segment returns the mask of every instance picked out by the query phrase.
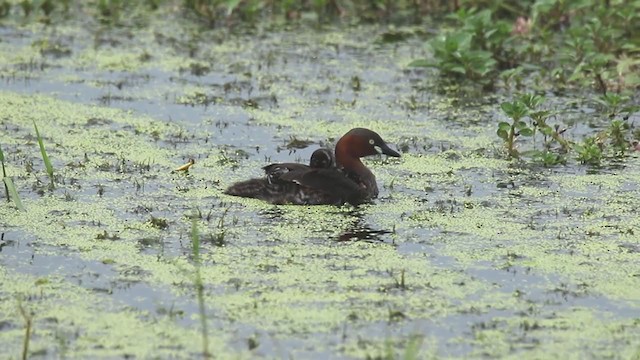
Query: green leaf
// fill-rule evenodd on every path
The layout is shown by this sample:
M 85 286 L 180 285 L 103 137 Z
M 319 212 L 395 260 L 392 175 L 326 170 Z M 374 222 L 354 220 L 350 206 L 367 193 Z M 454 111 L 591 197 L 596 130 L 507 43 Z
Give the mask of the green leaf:
M 519 130 L 519 135 L 524 136 L 532 136 L 534 133 L 532 129 L 530 128 L 523 128 Z
M 510 131 L 512 125 L 506 122 L 500 122 L 498 125 L 499 130 L 503 130 L 507 132 Z
M 497 130 L 497 135 L 501 138 L 505 140 L 509 139 L 508 138 L 508 132 L 505 130 L 501 128 Z
M 513 111 L 513 103 L 507 102 L 503 102 L 501 105 L 501 109 L 509 116 Z
M 53 173 L 54 175 L 53 167 L 45 149 L 43 141 L 41 136 L 40 135 L 38 128 L 34 120 L 33 122 L 35 129 L 38 142 L 43 160 L 46 170 L 47 173 L 50 178 L 52 187 L 54 186 L 54 180 Z
M 20 199 L 17 191 L 15 186 L 10 177 L 4 177 L 3 180 L 8 191 L 10 195 L 17 207 L 20 211 L 24 211 L 26 210 L 23 205 Z
M 546 118 L 550 115 L 550 111 L 548 110 L 540 110 L 542 111 L 537 111 L 530 114 L 530 117 L 534 119 L 542 119 Z
M 449 71 L 460 74 L 464 75 L 465 73 L 466 75 L 466 70 L 461 66 L 454 66 L 450 68 Z
M 518 129 L 523 129 L 527 127 L 527 126 L 526 122 L 522 121 L 518 121 L 516 122 L 515 123 L 515 128 Z
M 524 94 L 524 95 L 519 96 L 518 101 L 522 102 L 526 107 L 532 110 L 535 109 L 541 105 L 544 101 L 544 97 L 539 95 L 533 94 Z
M 539 129 L 542 134 L 546 136 L 551 136 L 554 132 L 554 131 L 551 127 L 547 126 L 543 127 L 539 127 Z
M 0 146 L 0 162 L 4 162 L 5 158 L 4 157 L 4 153 L 3 153 L 1 145 Z
M 506 102 L 501 104 L 501 107 L 505 114 L 515 120 L 519 120 L 523 117 L 527 115 L 528 111 L 525 105 L 519 101 L 515 101 L 510 103 Z

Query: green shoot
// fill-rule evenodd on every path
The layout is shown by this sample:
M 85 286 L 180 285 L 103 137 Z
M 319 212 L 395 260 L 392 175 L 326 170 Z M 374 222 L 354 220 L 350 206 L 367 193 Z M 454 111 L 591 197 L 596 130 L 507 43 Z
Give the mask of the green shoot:
M 17 191 L 15 186 L 10 177 L 4 177 L 4 181 L 5 187 L 19 210 L 24 211 L 26 210 L 23 205 L 20 199 Z
M 7 176 L 4 162 L 5 156 L 0 146 L 0 163 L 2 167 L 3 181 L 4 186 L 6 195 L 8 202 L 11 197 L 19 210 L 24 211 L 25 209 L 18 195 L 18 193 L 14 184 L 10 177 Z
M 3 179 L 7 177 L 6 175 L 6 171 L 4 163 L 4 154 L 0 145 L 0 163 L 2 167 Z M 9 191 L 7 186 L 6 183 L 4 185 L 6 197 L 9 202 Z
M 208 341 L 208 332 L 205 308 L 204 299 L 204 289 L 200 269 L 201 265 L 200 248 L 200 239 L 196 217 L 193 217 L 191 230 L 192 250 L 193 257 L 196 269 L 194 282 L 197 290 L 197 295 L 199 310 L 199 315 L 201 323 L 201 329 L 203 352 L 204 359 L 209 359 L 210 357 Z
M 34 119 L 33 123 L 34 123 L 35 130 L 41 153 L 46 169 L 46 170 L 51 182 L 50 187 L 51 185 L 51 190 L 55 188 L 54 182 L 54 178 L 53 167 L 45 149 L 43 141 L 41 136 L 40 135 L 38 128 Z

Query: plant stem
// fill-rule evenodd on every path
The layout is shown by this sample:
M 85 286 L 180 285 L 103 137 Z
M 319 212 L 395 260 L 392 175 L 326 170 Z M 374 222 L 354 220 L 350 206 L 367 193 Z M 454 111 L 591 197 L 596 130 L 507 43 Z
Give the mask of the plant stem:
M 515 133 L 515 125 L 517 121 L 517 120 L 513 119 L 515 120 L 511 126 L 509 133 L 507 145 L 508 151 L 510 157 L 514 157 L 515 153 L 514 145 Z
M 201 324 L 201 329 L 203 352 L 204 359 L 209 359 L 210 357 L 208 341 L 208 331 L 204 299 L 204 289 L 200 269 L 201 265 L 200 250 L 200 240 L 196 218 L 193 216 L 191 229 L 192 251 L 196 269 L 194 282 L 196 287 L 199 311 L 199 315 Z
M 7 177 L 6 172 L 4 161 L 4 154 L 0 145 L 0 162 L 2 167 L 3 179 Z M 6 183 L 3 182 L 8 203 L 10 201 L 9 192 L 9 190 Z
M 22 358 L 24 360 L 28 359 L 28 354 L 30 339 L 33 316 L 31 314 L 27 314 L 27 312 L 24 308 L 21 300 L 18 300 L 18 304 L 19 310 L 26 324 L 25 335 L 23 343 Z
M 9 191 L 9 190 L 6 183 L 3 181 L 4 186 L 5 190 L 6 197 L 8 202 L 10 202 Z M 1 162 L 3 175 L 3 180 L 7 177 L 6 174 L 4 162 Z

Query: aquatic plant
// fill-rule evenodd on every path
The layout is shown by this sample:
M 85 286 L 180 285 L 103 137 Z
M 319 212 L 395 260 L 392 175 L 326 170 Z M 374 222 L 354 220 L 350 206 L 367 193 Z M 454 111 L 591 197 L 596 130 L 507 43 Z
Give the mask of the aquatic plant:
M 23 342 L 22 355 L 22 359 L 24 360 L 28 359 L 29 347 L 31 334 L 32 332 L 33 314 L 27 312 L 24 307 L 21 299 L 18 299 L 18 307 L 19 311 L 25 322 L 25 334 Z
M 16 205 L 18 209 L 23 211 L 26 210 L 23 205 L 19 197 L 18 193 L 14 184 L 10 177 L 6 177 L 3 179 L 8 192 Z
M 595 100 L 603 109 L 606 113 L 609 118 L 612 118 L 622 113 L 626 113 L 628 114 L 639 110 L 640 106 L 634 105 L 630 105 L 631 101 L 630 96 L 625 94 L 613 93 L 606 93 L 596 98 Z
M 588 137 L 580 144 L 575 144 L 575 150 L 577 153 L 577 160 L 584 164 L 595 165 L 599 165 L 601 161 L 603 156 L 602 151 L 602 143 L 598 141 L 597 137 Z
M 195 268 L 194 285 L 196 288 L 197 297 L 199 312 L 199 316 L 201 324 L 202 348 L 202 352 L 205 359 L 209 359 L 211 355 L 209 351 L 208 334 L 208 327 L 207 323 L 204 299 L 204 287 L 201 275 L 200 266 L 201 268 L 200 245 L 200 239 L 196 215 L 192 216 L 191 234 L 190 234 L 192 242 L 192 252 Z
M 39 132 L 35 119 L 33 122 L 42 158 L 45 165 L 46 171 L 50 179 L 50 188 L 53 189 L 55 188 L 54 179 L 54 172 L 53 167 L 50 160 L 48 156 L 44 145 L 43 140 Z
M 225 218 L 229 211 L 232 206 L 227 206 L 221 215 L 216 227 L 217 227 L 216 233 L 211 235 L 211 239 L 213 243 L 217 246 L 223 246 L 226 244 L 225 237 L 227 230 L 225 226 Z
M 492 81 L 498 77 L 520 81 L 529 73 L 537 73 L 546 80 L 544 86 L 563 89 L 569 87 L 579 90 L 592 88 L 602 95 L 640 87 L 638 50 L 636 34 L 639 30 L 640 16 L 636 5 L 627 2 L 575 1 L 538 0 L 530 4 L 513 2 L 490 2 L 481 6 L 483 10 L 479 11 L 472 4 L 461 7 L 446 18 L 453 20 L 453 28 L 445 31 L 427 43 L 433 52 L 432 58 L 414 60 L 408 66 L 423 66 L 437 68 L 440 72 L 440 81 L 457 84 L 462 80 L 485 85 L 493 85 Z
M 12 198 L 18 209 L 24 211 L 25 209 L 20 199 L 16 188 L 11 178 L 7 176 L 6 171 L 4 160 L 5 160 L 4 154 L 1 147 L 0 145 L 0 163 L 2 167 L 3 181 L 6 196 L 8 201 Z
M 501 107 L 504 113 L 513 120 L 511 123 L 507 122 L 500 122 L 498 125 L 497 135 L 504 140 L 507 151 L 510 157 L 520 157 L 525 154 L 535 161 L 547 166 L 551 166 L 567 162 L 564 155 L 571 150 L 572 144 L 562 136 L 566 130 L 558 125 L 550 126 L 547 121 L 553 112 L 541 108 L 545 100 L 543 96 L 535 94 L 523 94 L 511 102 L 506 102 L 502 103 Z M 534 149 L 532 150 L 521 152 L 516 149 L 515 143 L 516 137 L 522 136 L 532 137 Z M 535 148 L 535 143 L 537 134 L 542 134 L 543 138 L 543 149 L 539 150 Z M 529 118 L 529 124 L 522 119 Z
M 529 109 L 528 116 L 532 119 L 534 142 L 536 132 L 540 132 L 544 137 L 544 147 L 547 154 L 548 155 L 542 156 L 547 159 L 544 164 L 550 163 L 548 161 L 553 158 L 548 151 L 553 146 L 551 145 L 556 144 L 560 146 L 559 151 L 563 153 L 568 152 L 571 146 L 570 142 L 561 135 L 567 130 L 556 124 L 553 128 L 547 123 L 547 119 L 552 115 L 551 111 L 544 109 L 540 109 L 546 99 L 543 96 L 535 94 L 522 94 L 518 100 L 524 104 Z
M 421 60 L 417 60 L 410 63 L 409 66 L 420 67 L 434 67 L 440 69 L 442 77 L 452 77 L 455 79 L 459 79 L 463 78 L 476 81 L 484 81 L 495 68 L 496 62 L 492 57 L 490 52 L 482 50 L 474 49 L 472 45 L 474 39 L 473 34 L 463 31 L 459 31 L 441 35 L 433 39 L 429 44 L 434 54 L 435 61 Z
M 297 20 L 301 18 L 322 21 L 331 20 L 339 17 L 367 21 L 372 21 L 392 18 L 409 19 L 416 21 L 420 20 L 421 16 L 434 12 L 438 13 L 450 10 L 449 6 L 439 1 L 429 0 L 404 0 L 392 1 L 350 0 L 343 1 L 323 0 L 303 1 L 281 0 L 182 0 L 182 7 L 210 24 L 217 24 L 221 23 L 228 25 L 236 20 L 241 20 L 245 23 L 252 23 L 265 18 L 282 18 L 286 20 Z
M 512 122 L 500 122 L 498 125 L 497 135 L 504 140 L 506 149 L 509 157 L 518 157 L 519 153 L 515 147 L 515 138 L 521 135 L 526 136 L 533 136 L 533 130 L 527 126 L 526 122 L 522 120 L 529 112 L 529 111 L 525 104 L 520 101 L 516 100 L 512 102 L 504 102 L 501 104 L 501 108 L 506 115 L 511 118 Z
M 7 177 L 6 172 L 4 161 L 4 153 L 3 153 L 1 145 L 0 146 L 0 162 L 2 169 L 3 176 L 3 180 Z M 4 183 L 5 192 L 8 202 L 9 200 L 9 191 L 7 187 L 6 183 Z
M 488 9 L 477 12 L 473 9 L 462 8 L 448 17 L 456 21 L 458 29 L 439 35 L 427 43 L 433 52 L 433 60 L 421 59 L 411 62 L 408 66 L 431 67 L 439 69 L 441 80 L 448 82 L 471 81 L 490 87 L 498 74 L 498 69 L 507 67 L 514 60 L 508 54 L 505 44 L 510 35 L 510 26 L 507 22 L 495 19 L 492 11 Z
M 632 126 L 627 122 L 628 116 L 639 109 L 635 106 L 628 105 L 628 97 L 617 94 L 609 94 L 600 96 L 596 101 L 603 106 L 604 115 L 612 119 L 606 129 L 584 139 L 582 143 L 576 144 L 564 138 L 566 129 L 557 124 L 552 127 L 547 120 L 553 115 L 552 111 L 541 108 L 545 100 L 543 96 L 535 94 L 525 94 L 518 97 L 511 102 L 504 102 L 501 106 L 504 113 L 511 119 L 511 123 L 503 121 L 498 124 L 497 134 L 504 142 L 509 157 L 518 158 L 525 156 L 545 166 L 552 166 L 566 163 L 565 155 L 571 151 L 575 151 L 577 160 L 585 164 L 596 165 L 600 164 L 602 159 L 609 157 L 621 158 L 631 149 L 631 145 L 637 136 L 632 133 Z M 516 140 L 519 135 L 530 136 L 533 140 L 533 150 L 521 151 L 516 150 Z M 535 148 L 537 134 L 543 134 L 543 149 L 539 150 Z M 530 125 L 522 119 L 530 119 Z M 620 113 L 625 113 L 619 118 Z

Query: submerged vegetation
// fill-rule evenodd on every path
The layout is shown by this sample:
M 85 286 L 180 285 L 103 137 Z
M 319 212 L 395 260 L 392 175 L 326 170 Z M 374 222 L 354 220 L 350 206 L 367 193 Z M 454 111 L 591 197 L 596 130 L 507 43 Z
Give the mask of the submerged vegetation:
M 640 354 L 640 248 L 637 200 L 640 196 L 638 1 L 612 1 L 273 0 L 0 0 L 0 158 L 6 201 L 0 202 L 0 345 L 10 358 L 363 358 L 376 359 L 560 357 L 636 359 Z M 233 181 L 262 175 L 262 166 L 274 162 L 306 162 L 315 147 L 333 147 L 338 138 L 353 126 L 375 129 L 403 154 L 399 160 L 372 156 L 365 163 L 376 174 L 380 195 L 374 203 L 357 206 L 275 206 L 222 193 Z

